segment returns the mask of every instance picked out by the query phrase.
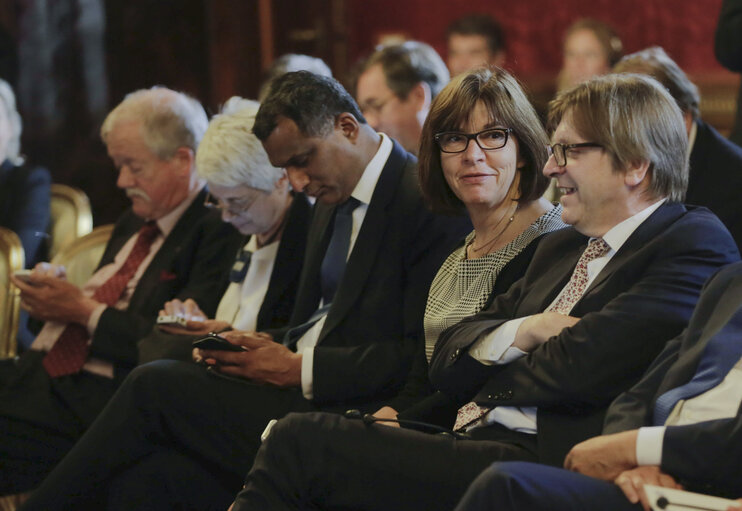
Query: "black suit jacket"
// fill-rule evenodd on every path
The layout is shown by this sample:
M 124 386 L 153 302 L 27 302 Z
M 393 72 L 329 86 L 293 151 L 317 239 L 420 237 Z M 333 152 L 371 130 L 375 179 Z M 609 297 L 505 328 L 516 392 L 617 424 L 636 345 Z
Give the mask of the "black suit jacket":
M 422 201 L 416 177 L 416 159 L 395 142 L 391 153 L 380 175 L 360 231 L 314 351 L 313 378 L 314 402 L 324 404 L 336 402 L 363 401 L 371 408 L 378 402 L 393 395 L 405 381 L 417 343 L 423 342 L 422 318 L 430 284 L 439 266 L 455 245 L 472 227 L 467 217 L 450 218 L 432 214 Z M 335 208 L 319 203 L 315 208 L 292 324 L 297 325 L 307 321 L 317 308 L 321 299 L 320 268 L 331 234 Z
M 218 213 L 207 209 L 203 204 L 205 195 L 203 190 L 182 215 L 153 258 L 139 281 L 126 310 L 119 310 L 109 307 L 103 312 L 91 342 L 90 355 L 111 362 L 120 368 L 130 368 L 138 362 L 137 341 L 150 331 L 163 304 L 176 297 L 182 300 L 192 298 L 200 305 L 205 313 L 213 315 L 227 281 L 227 275 L 242 237 L 231 225 L 222 222 Z M 102 257 L 99 267 L 110 263 L 128 239 L 141 228 L 144 221 L 129 210 L 118 221 Z
M 742 187 L 742 148 L 724 138 L 712 127 L 702 121 L 698 121 L 696 139 L 690 155 L 690 171 L 685 203 L 708 207 L 729 229 L 738 246 L 742 251 L 742 202 L 739 198 L 739 191 Z
M 304 194 L 296 194 L 290 207 L 265 296 L 258 312 L 256 326 L 257 330 L 271 332 L 287 325 L 292 313 L 306 246 L 308 228 L 312 217 L 311 206 Z M 165 358 L 191 360 L 192 347 L 191 342 L 196 337 L 188 335 L 166 334 L 155 327 L 150 334 L 139 341 L 139 363 Z M 248 238 L 243 238 L 239 243 L 245 244 Z M 229 259 L 226 253 L 224 259 Z
M 608 410 L 604 430 L 607 434 L 653 425 L 653 412 L 656 399 L 665 392 L 689 382 L 695 374 L 703 352 L 708 342 L 742 308 L 742 263 L 735 263 L 724 268 L 711 277 L 705 286 L 687 329 L 680 335 L 671 341 L 653 363 L 639 383 L 617 398 Z M 668 427 L 663 441 L 662 470 L 684 480 L 686 485 L 701 491 L 738 497 L 742 470 L 742 410 L 738 410 L 736 417 L 702 422 L 690 425 Z
M 467 355 L 467 350 L 480 334 L 491 331 L 506 321 L 544 311 L 566 284 L 588 240 L 573 227 L 552 233 L 541 242 L 525 275 L 508 293 L 497 298 L 489 308 L 449 329 L 442 334 L 433 356 L 430 374 L 432 383 L 443 390 L 463 396 L 477 392 L 475 402 L 488 406 L 537 406 L 540 461 L 560 465 L 566 452 L 576 443 L 600 433 L 605 410 L 613 399 L 636 382 L 667 341 L 677 335 L 687 324 L 705 280 L 719 267 L 740 259 L 735 244 L 719 220 L 705 208 L 688 208 L 679 204 L 664 204 L 638 227 L 595 279 L 569 315 L 582 318 L 576 325 L 565 329 L 526 356 L 506 365 L 485 366 Z

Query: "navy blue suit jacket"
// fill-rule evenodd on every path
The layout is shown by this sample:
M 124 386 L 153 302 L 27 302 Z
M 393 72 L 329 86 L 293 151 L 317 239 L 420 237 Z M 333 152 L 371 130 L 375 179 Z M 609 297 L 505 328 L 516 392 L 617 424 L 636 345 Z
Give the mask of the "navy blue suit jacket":
M 582 319 L 572 327 L 566 328 L 526 356 L 506 365 L 485 366 L 466 354 L 480 334 L 493 330 L 508 320 L 543 312 L 567 283 L 588 239 L 571 227 L 548 235 L 540 244 L 524 277 L 511 287 L 508 293 L 497 298 L 489 308 L 445 331 L 440 338 L 431 362 L 430 374 L 433 385 L 452 394 L 476 396 L 475 402 L 489 406 L 537 406 L 540 461 L 560 465 L 564 456 L 575 443 L 600 434 L 606 408 L 615 397 L 636 383 L 667 341 L 680 333 L 690 318 L 704 282 L 719 267 L 740 259 L 736 246 L 721 222 L 705 208 L 687 208 L 679 203 L 664 204 L 639 226 L 594 280 L 570 314 Z

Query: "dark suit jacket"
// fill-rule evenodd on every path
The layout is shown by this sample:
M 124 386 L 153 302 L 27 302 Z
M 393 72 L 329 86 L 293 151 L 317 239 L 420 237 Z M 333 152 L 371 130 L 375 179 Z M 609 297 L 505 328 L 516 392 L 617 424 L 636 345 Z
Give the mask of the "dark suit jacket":
M 653 412 L 656 399 L 667 391 L 687 383 L 693 378 L 706 345 L 742 306 L 742 263 L 735 263 L 724 268 L 711 277 L 705 286 L 687 329 L 680 335 L 669 342 L 638 384 L 617 398 L 608 409 L 604 430 L 606 434 L 653 425 Z M 740 479 L 742 466 L 742 410 L 733 418 L 708 421 L 686 426 L 672 426 L 667 428 L 663 444 L 662 469 L 700 491 L 739 497 Z
M 50 206 L 50 192 L 51 178 L 49 172 L 41 167 L 14 166 L 7 160 L 0 165 L 0 225 L 14 231 L 19 237 L 23 245 L 26 267 L 31 268 L 38 262 L 45 259 L 45 250 L 44 237 L 49 224 Z
M 311 205 L 304 194 L 296 194 L 290 207 L 265 296 L 257 316 L 256 330 L 271 332 L 287 325 L 292 313 L 306 246 L 308 229 L 311 219 Z M 139 341 L 139 362 L 143 363 L 162 358 L 168 358 L 184 360 L 191 360 L 192 347 L 190 342 L 196 337 L 188 335 L 166 334 L 155 327 L 150 334 Z M 246 243 L 248 238 L 243 238 L 242 243 Z
M 719 267 L 740 259 L 735 244 L 719 220 L 705 208 L 688 208 L 679 204 L 664 204 L 639 226 L 591 284 L 570 314 L 582 319 L 576 324 L 564 330 L 526 356 L 506 365 L 485 366 L 467 355 L 468 348 L 483 333 L 494 329 L 506 321 L 544 311 L 566 284 L 588 241 L 585 236 L 570 228 L 552 233 L 541 242 L 524 277 L 494 301 L 491 307 L 447 330 L 442 334 L 433 356 L 430 374 L 432 383 L 446 392 L 471 395 L 479 389 L 475 402 L 490 406 L 537 406 L 540 461 L 561 465 L 564 455 L 575 443 L 600 433 L 605 409 L 614 398 L 636 382 L 667 341 L 677 335 L 687 324 L 705 280 Z
M 90 346 L 91 355 L 111 362 L 116 366 L 126 369 L 137 364 L 137 341 L 150 331 L 163 304 L 176 297 L 182 300 L 193 298 L 206 314 L 213 315 L 227 281 L 227 275 L 242 237 L 231 225 L 222 222 L 218 213 L 203 207 L 205 191 L 202 191 L 184 213 L 159 249 L 142 276 L 125 311 L 108 307 L 102 314 Z M 123 245 L 144 223 L 130 209 L 118 221 L 103 255 L 99 267 L 111 263 Z
M 731 71 L 742 72 L 742 0 L 723 0 L 715 36 L 715 54 L 719 62 Z M 737 104 L 737 109 L 734 128 L 729 138 L 738 145 L 742 145 L 742 87 L 740 87 Z
M 314 351 L 313 380 L 314 402 L 321 403 L 372 399 L 375 403 L 397 392 L 406 379 L 416 345 L 423 340 L 422 318 L 430 284 L 439 266 L 455 245 L 472 227 L 467 217 L 449 218 L 432 214 L 423 203 L 417 182 L 415 157 L 405 151 L 396 142 L 380 175 L 363 223 Z M 307 321 L 317 308 L 321 297 L 320 268 L 331 234 L 335 208 L 319 203 L 315 208 L 292 324 L 297 325 Z
M 702 121 L 698 121 L 696 139 L 690 155 L 690 171 L 685 203 L 707 207 L 716 214 L 729 230 L 741 251 L 742 249 L 742 202 L 739 197 L 739 191 L 742 187 L 742 148 L 724 138 L 712 127 Z

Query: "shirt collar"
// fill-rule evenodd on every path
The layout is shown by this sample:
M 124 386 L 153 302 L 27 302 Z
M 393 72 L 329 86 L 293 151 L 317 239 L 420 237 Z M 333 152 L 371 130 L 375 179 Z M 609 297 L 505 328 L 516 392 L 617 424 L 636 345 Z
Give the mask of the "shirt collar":
M 171 211 L 156 221 L 158 227 L 163 237 L 167 237 L 186 210 L 193 202 L 203 188 L 205 183 L 201 183 L 196 189 L 189 194 L 185 200 L 184 200 Z
M 617 252 L 631 235 L 645 220 L 668 199 L 662 198 L 641 211 L 626 219 L 613 227 L 603 236 L 603 240 L 606 242 L 613 252 Z
M 364 170 L 362 175 L 353 191 L 350 195 L 366 205 L 370 204 L 373 193 L 381 173 L 391 153 L 393 145 L 390 138 L 380 132 L 381 142 L 377 151 Z

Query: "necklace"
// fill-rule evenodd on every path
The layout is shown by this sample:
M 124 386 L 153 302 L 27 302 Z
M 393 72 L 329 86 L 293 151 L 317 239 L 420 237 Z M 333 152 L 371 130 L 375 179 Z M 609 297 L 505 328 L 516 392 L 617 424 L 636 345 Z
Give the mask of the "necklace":
M 476 233 L 469 244 L 469 248 L 472 254 L 483 253 L 487 253 L 489 250 L 504 233 L 513 222 L 518 209 L 518 203 L 515 201 L 515 205 L 507 221 L 501 230 L 489 240 L 478 247 L 473 246 L 477 239 Z M 495 226 L 495 230 L 499 226 L 508 215 L 503 215 L 503 217 L 499 220 Z

